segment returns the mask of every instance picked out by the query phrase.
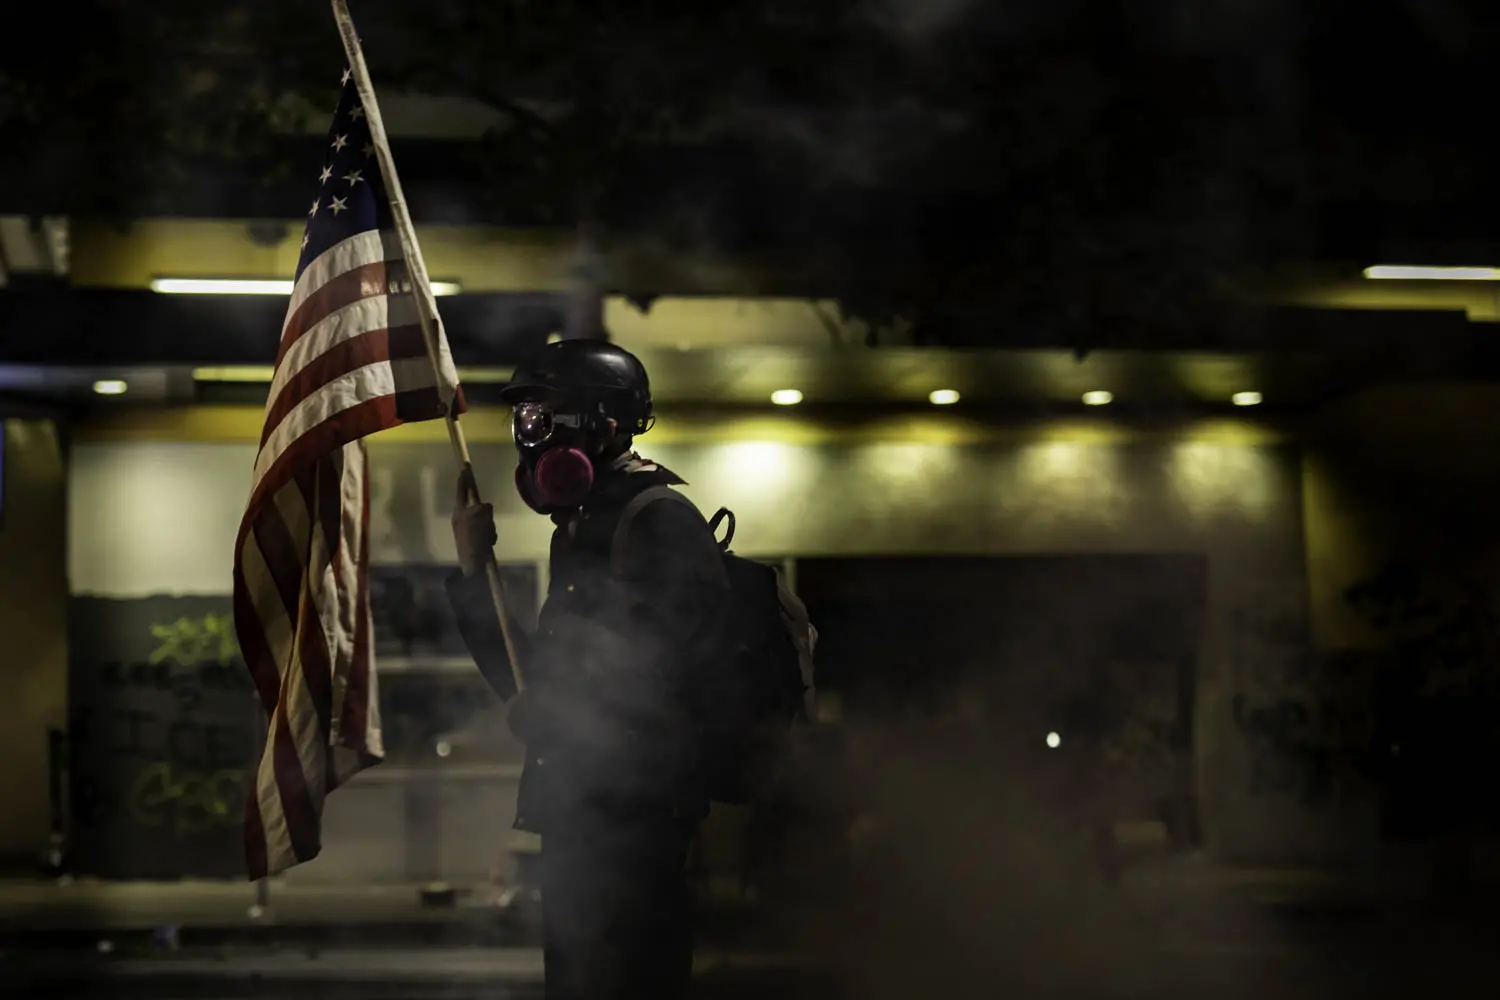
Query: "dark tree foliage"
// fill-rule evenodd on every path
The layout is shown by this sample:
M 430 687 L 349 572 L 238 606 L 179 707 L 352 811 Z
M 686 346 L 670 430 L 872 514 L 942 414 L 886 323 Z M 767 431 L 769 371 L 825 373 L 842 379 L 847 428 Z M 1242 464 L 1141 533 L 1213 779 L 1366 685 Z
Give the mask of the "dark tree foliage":
M 1083 348 L 1203 321 L 1200 307 L 1229 281 L 1278 261 L 1320 256 L 1323 218 L 1340 206 L 1474 199 L 1474 219 L 1492 215 L 1480 88 L 1498 13 L 1460 0 L 1258 0 L 1167 0 L 1134 6 L 1095 0 L 997 4 L 972 0 L 352 0 L 379 88 L 469 97 L 499 112 L 502 124 L 453 159 L 486 179 L 475 217 L 590 227 L 602 237 L 644 233 L 684 253 L 764 260 L 781 290 L 837 297 L 846 311 L 881 327 L 898 314 L 916 322 L 918 337 L 948 343 L 993 343 L 1022 326 Z M 268 178 L 304 166 L 278 154 L 277 136 L 324 113 L 342 56 L 329 12 L 321 0 L 233 0 L 213 6 L 176 0 L 87 0 L 36 7 L 27 31 L 0 31 L 0 141 L 6 174 L 62 195 L 75 212 L 128 216 L 142 197 L 231 164 Z

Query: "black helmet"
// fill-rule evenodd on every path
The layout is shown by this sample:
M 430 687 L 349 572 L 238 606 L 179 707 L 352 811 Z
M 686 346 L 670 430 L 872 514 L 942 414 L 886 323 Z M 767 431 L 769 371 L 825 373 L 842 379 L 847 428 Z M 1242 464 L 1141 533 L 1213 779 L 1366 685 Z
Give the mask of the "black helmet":
M 643 433 L 649 426 L 653 413 L 648 375 L 641 361 L 625 349 L 604 341 L 583 339 L 569 339 L 546 344 L 530 362 L 518 366 L 501 394 L 501 400 L 510 405 L 530 401 L 547 401 L 597 408 L 631 434 Z

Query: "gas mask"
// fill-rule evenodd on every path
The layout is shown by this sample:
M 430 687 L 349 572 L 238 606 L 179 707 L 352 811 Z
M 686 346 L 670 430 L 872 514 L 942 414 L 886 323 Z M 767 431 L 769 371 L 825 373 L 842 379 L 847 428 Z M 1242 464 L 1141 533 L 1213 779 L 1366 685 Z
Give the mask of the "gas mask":
M 590 444 L 600 438 L 602 417 L 564 410 L 544 402 L 522 402 L 513 407 L 512 432 L 520 457 L 516 472 L 516 488 L 523 500 L 538 513 L 551 514 L 578 508 L 587 496 L 596 478 Z

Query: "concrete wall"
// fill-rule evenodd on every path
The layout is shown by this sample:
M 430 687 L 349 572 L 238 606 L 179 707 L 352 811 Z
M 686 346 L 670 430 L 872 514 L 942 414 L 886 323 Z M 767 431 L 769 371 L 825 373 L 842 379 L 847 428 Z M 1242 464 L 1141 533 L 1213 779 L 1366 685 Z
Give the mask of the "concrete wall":
M 0 678 L 5 690 L 6 720 L 0 732 L 0 862 L 18 862 L 33 869 L 45 849 L 50 828 L 48 730 L 66 724 L 66 624 L 68 585 L 64 572 L 65 480 L 63 449 L 55 423 L 31 419 L 3 419 L 4 510 L 0 522 Z
M 1346 816 L 1331 817 L 1299 799 L 1252 785 L 1256 751 L 1245 731 L 1244 710 L 1290 681 L 1307 657 L 1307 601 L 1298 451 L 1252 425 L 1215 423 L 1149 434 L 1097 422 L 934 433 L 930 426 L 783 428 L 765 425 L 753 433 L 686 423 L 642 441 L 647 452 L 691 481 L 687 491 L 702 507 L 732 506 L 739 519 L 737 549 L 750 556 L 892 554 L 1200 553 L 1209 557 L 1208 622 L 1199 677 L 1196 725 L 1198 781 L 1206 835 L 1213 849 L 1226 856 L 1316 858 L 1344 848 L 1351 835 Z M 223 442 L 218 441 L 85 440 L 74 450 L 69 525 L 69 572 L 76 595 L 227 594 L 233 535 L 246 496 L 253 445 Z M 450 562 L 451 455 L 443 442 L 395 438 L 371 444 L 376 559 L 386 562 Z M 373 781 L 339 794 L 329 808 L 329 848 L 304 877 L 382 876 L 404 855 L 398 842 L 338 846 L 373 829 L 401 830 L 398 814 L 374 821 L 395 808 L 389 783 Z M 508 778 L 487 783 L 469 778 L 440 796 L 445 829 L 495 832 L 483 843 L 464 833 L 465 848 L 442 847 L 444 863 L 480 871 L 503 841 L 514 790 Z M 497 441 L 478 440 L 473 448 L 485 495 L 496 500 L 503 559 L 543 560 L 550 525 L 523 508 L 511 489 L 512 451 Z

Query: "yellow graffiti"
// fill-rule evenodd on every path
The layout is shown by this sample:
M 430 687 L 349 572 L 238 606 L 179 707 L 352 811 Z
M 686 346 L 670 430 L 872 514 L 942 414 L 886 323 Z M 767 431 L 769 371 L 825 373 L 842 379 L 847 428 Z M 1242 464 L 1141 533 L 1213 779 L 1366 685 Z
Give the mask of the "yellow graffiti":
M 150 654 L 149 662 L 156 664 L 170 661 L 182 666 L 191 666 L 211 662 L 225 667 L 233 663 L 239 652 L 231 614 L 211 614 L 199 619 L 180 618 L 176 623 L 152 625 L 152 634 L 159 642 L 157 649 Z
M 188 771 L 175 772 L 168 762 L 159 762 L 145 767 L 132 783 L 127 801 L 131 817 L 142 826 L 152 828 L 168 827 L 179 837 L 202 832 L 216 826 L 230 825 L 239 822 L 246 790 L 247 776 L 242 770 L 226 769 L 211 773 Z

